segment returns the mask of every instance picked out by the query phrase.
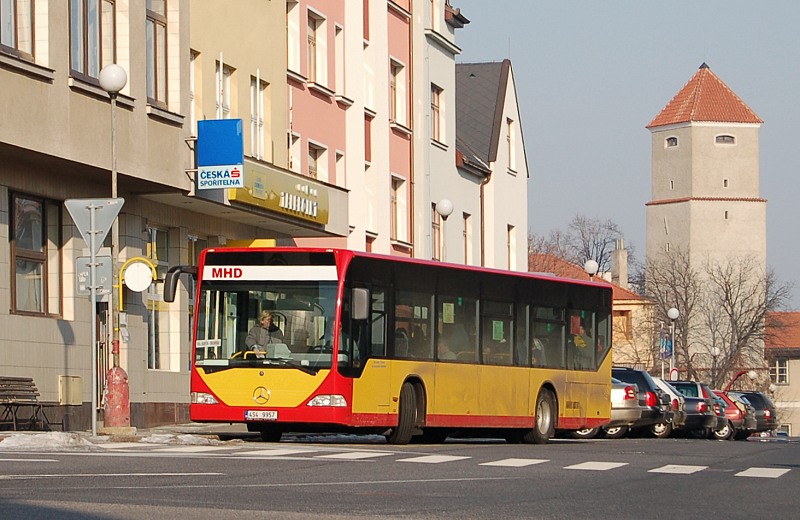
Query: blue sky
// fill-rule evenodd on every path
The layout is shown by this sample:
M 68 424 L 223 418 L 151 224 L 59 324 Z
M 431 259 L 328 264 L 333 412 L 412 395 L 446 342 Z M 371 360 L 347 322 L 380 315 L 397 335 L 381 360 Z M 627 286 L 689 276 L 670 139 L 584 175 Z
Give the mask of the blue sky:
M 781 281 L 795 283 L 793 308 L 800 308 L 800 270 L 793 267 L 800 255 L 800 183 L 796 182 L 800 144 L 800 3 L 795 0 L 760 2 L 737 0 L 609 1 L 475 0 L 450 0 L 472 22 L 455 34 L 462 51 L 459 62 L 497 61 L 511 58 L 522 115 L 523 130 L 531 178 L 529 182 L 529 231 L 542 235 L 553 229 L 564 229 L 575 214 L 616 221 L 642 261 L 645 248 L 645 204 L 650 198 L 650 133 L 645 127 L 704 63 L 765 121 L 760 132 L 761 156 L 761 196 L 768 199 L 767 214 L 768 265 Z

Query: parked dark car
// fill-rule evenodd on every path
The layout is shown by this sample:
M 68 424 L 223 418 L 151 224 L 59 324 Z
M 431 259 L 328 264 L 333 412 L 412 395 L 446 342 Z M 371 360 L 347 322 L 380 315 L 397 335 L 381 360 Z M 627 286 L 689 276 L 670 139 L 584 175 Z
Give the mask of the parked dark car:
M 675 432 L 687 435 L 694 438 L 708 438 L 717 429 L 718 423 L 718 416 L 714 410 L 716 402 L 714 398 L 705 396 L 703 389 L 701 384 L 693 381 L 669 381 L 669 384 L 677 390 L 684 396 L 687 415 L 684 425 L 680 428 L 676 428 Z
M 673 413 L 673 417 L 671 422 L 658 423 L 651 426 L 651 433 L 658 438 L 666 438 L 670 436 L 674 430 L 679 429 L 684 427 L 687 415 L 686 408 L 686 398 L 666 381 L 657 377 L 652 377 L 661 390 L 670 396 L 671 402 L 671 406 Z
M 648 427 L 654 424 L 668 422 L 672 420 L 671 400 L 668 394 L 664 393 L 646 371 L 622 367 L 612 367 L 612 377 L 624 382 L 635 384 L 639 387 L 640 402 L 644 407 L 641 419 L 633 424 L 631 428 L 637 428 Z M 609 428 L 606 432 L 606 437 L 613 437 L 613 430 Z
M 733 394 L 744 396 L 751 405 L 755 408 L 757 425 L 756 425 L 755 433 L 773 430 L 777 427 L 776 414 L 776 407 L 768 396 L 761 392 L 745 391 L 747 392 L 729 392 Z
M 722 391 L 716 390 L 714 392 L 718 398 L 725 402 L 724 414 L 728 423 L 722 428 L 715 430 L 713 434 L 715 438 L 719 440 L 738 439 L 748 436 L 756 427 L 755 409 L 751 406 L 734 400 Z M 748 416 L 748 405 L 750 410 L 750 415 Z
M 745 422 L 744 429 L 735 433 L 734 437 L 735 440 L 742 440 L 747 439 L 750 435 L 756 431 L 757 427 L 756 410 L 744 395 L 728 392 L 726 394 L 734 403 L 738 407 L 744 411 L 745 417 Z

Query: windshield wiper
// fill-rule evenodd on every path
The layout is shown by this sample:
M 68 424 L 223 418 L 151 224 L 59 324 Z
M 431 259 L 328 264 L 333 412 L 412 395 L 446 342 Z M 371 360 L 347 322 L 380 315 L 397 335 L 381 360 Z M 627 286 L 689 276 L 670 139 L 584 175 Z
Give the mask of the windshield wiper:
M 310 375 L 316 375 L 318 372 L 318 370 L 304 365 L 299 364 L 289 359 L 283 358 L 262 358 L 257 361 L 264 364 L 278 366 L 284 366 L 294 368 L 304 372 Z

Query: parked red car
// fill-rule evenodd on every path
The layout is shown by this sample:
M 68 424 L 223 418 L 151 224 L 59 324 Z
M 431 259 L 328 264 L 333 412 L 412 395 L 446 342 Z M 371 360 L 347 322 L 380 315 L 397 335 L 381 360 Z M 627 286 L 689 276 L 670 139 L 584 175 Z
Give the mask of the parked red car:
M 742 404 L 738 404 L 722 391 L 718 390 L 713 390 L 717 397 L 725 402 L 724 411 L 724 415 L 727 420 L 727 424 L 713 432 L 714 439 L 722 440 L 726 440 L 734 438 L 739 439 L 748 437 L 749 433 L 755 430 L 756 422 L 754 411 L 748 415 L 746 407 Z

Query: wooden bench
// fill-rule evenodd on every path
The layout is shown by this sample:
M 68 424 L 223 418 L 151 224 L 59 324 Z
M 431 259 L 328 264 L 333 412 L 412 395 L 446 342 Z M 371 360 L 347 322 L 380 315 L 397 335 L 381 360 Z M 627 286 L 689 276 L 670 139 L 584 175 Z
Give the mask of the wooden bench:
M 0 376 L 0 407 L 2 407 L 2 415 L 0 415 L 0 424 L 13 426 L 13 430 L 17 431 L 21 425 L 25 424 L 29 430 L 42 429 L 46 431 L 51 431 L 50 423 L 45 413 L 43 404 L 39 402 L 39 392 L 32 378 Z M 30 409 L 30 415 L 24 414 L 20 416 L 20 409 Z

